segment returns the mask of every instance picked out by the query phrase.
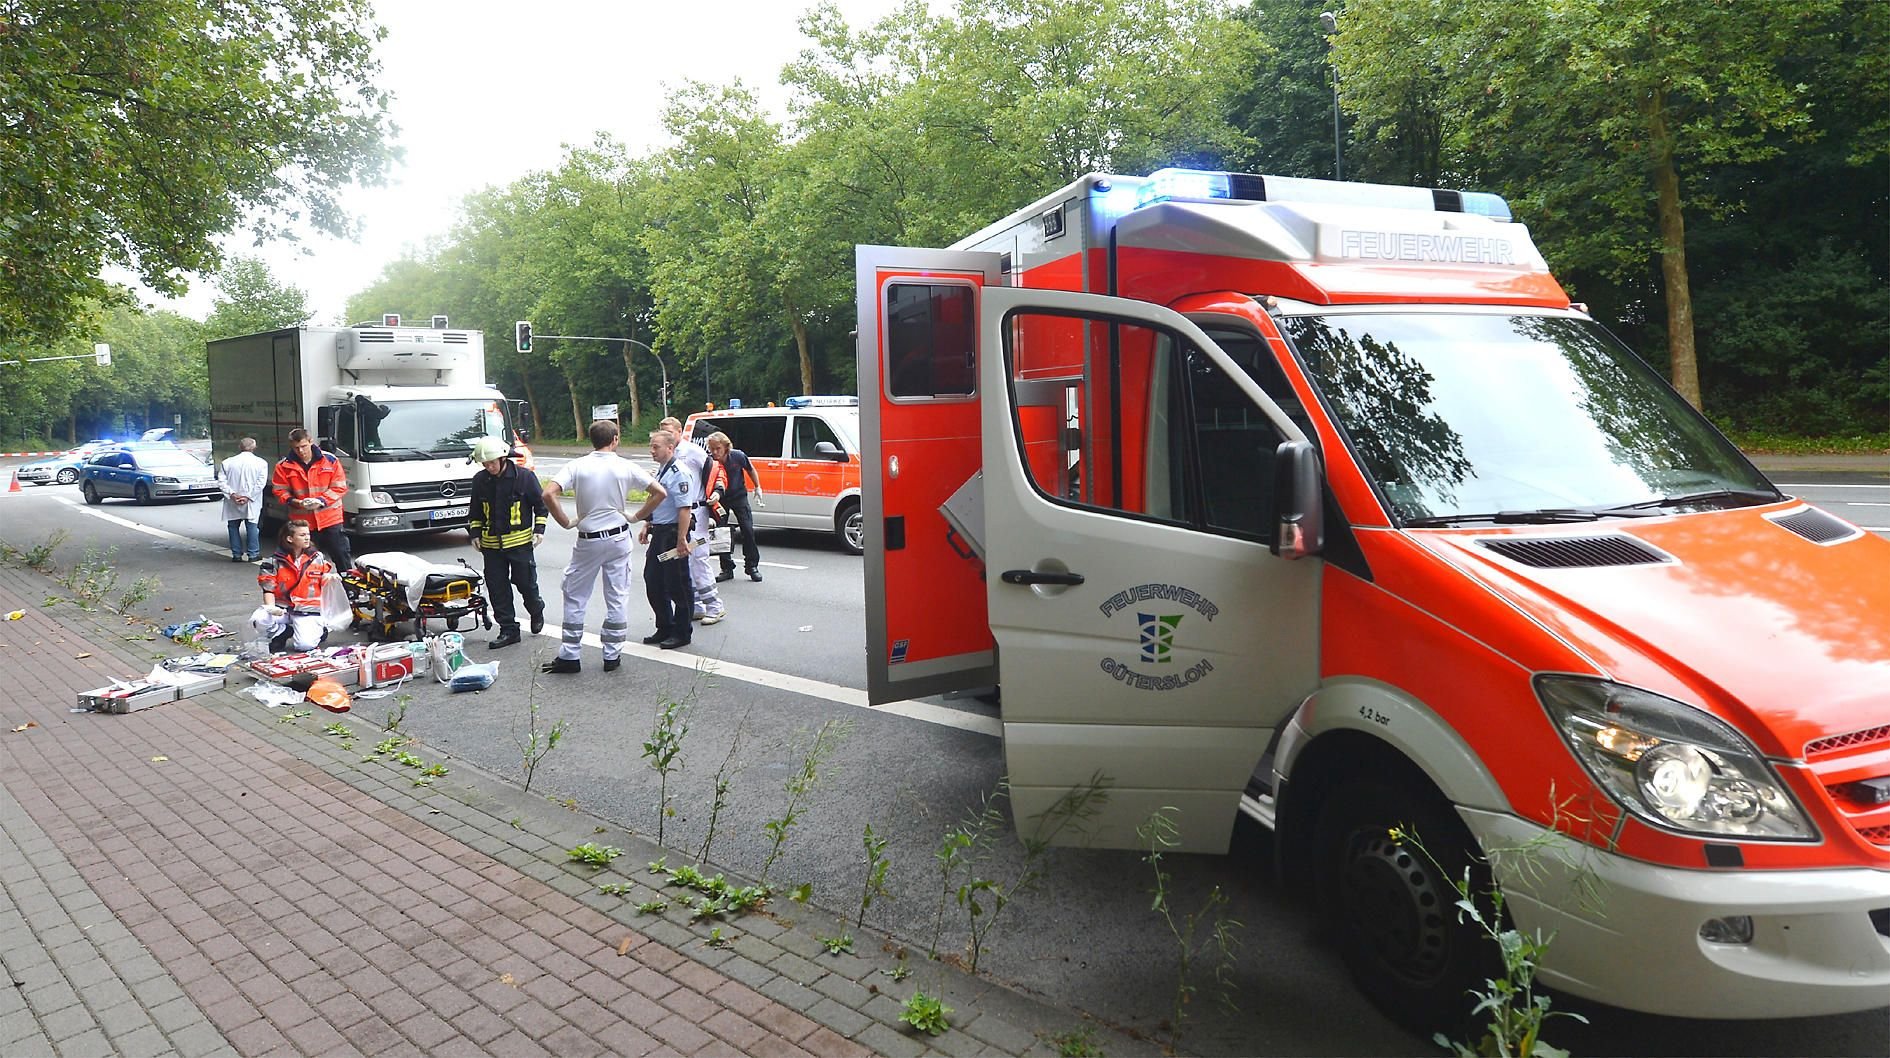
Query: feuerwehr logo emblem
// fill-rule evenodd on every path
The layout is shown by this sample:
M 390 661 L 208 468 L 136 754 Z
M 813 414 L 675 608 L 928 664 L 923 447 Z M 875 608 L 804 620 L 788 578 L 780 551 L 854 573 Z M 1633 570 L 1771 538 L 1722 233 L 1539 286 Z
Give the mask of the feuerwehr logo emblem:
M 1183 586 L 1161 583 L 1146 583 L 1114 593 L 1098 607 L 1104 619 L 1121 614 L 1135 615 L 1137 652 L 1133 663 L 1105 655 L 1100 662 L 1100 669 L 1111 678 L 1135 690 L 1168 691 L 1191 687 L 1215 669 L 1208 657 L 1196 656 L 1190 664 L 1185 650 L 1177 651 L 1177 633 L 1187 613 L 1147 613 L 1134 604 L 1153 601 L 1178 605 L 1211 623 L 1220 612 L 1219 607 L 1201 593 Z M 1202 625 L 1190 624 L 1197 632 L 1206 631 Z M 1151 671 L 1142 666 L 1164 666 Z
M 1183 615 L 1158 615 L 1138 613 L 1140 639 L 1141 661 L 1156 663 L 1169 663 L 1172 659 L 1174 635 Z

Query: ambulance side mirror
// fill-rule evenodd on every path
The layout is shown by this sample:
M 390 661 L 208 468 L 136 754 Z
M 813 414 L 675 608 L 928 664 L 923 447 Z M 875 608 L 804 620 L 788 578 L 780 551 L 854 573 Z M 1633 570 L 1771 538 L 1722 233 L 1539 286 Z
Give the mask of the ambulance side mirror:
M 1289 559 L 1300 559 L 1318 554 L 1323 546 L 1323 481 L 1317 453 L 1308 442 L 1288 441 L 1276 448 L 1274 463 L 1274 496 L 1277 521 L 1275 536 L 1271 549 L 1273 553 Z

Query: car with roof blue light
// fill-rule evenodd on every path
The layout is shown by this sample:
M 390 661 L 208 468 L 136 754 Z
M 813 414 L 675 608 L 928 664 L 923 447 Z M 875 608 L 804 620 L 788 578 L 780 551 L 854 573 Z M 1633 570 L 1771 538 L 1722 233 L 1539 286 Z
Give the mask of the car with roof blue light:
M 95 505 L 110 497 L 130 498 L 143 505 L 162 499 L 217 499 L 222 495 L 213 468 L 195 456 L 167 442 L 130 444 L 96 453 L 80 467 L 80 489 L 86 504 Z

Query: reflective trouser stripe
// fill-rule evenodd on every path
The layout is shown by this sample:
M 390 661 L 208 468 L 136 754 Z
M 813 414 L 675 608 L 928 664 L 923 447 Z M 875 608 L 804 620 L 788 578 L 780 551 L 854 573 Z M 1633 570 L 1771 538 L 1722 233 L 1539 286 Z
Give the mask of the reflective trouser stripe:
M 709 615 L 721 615 L 726 612 L 720 598 L 709 544 L 705 540 L 697 541 L 692 531 L 692 549 L 688 559 L 691 584 L 693 589 L 695 609 Z
M 601 571 L 604 588 L 605 629 L 626 629 L 631 569 L 630 533 L 623 533 L 612 537 L 577 541 L 562 581 L 563 607 L 563 631 L 558 657 L 573 660 L 579 658 L 586 611 Z M 620 655 L 624 636 L 620 630 L 615 642 L 602 635 L 604 658 L 609 659 Z

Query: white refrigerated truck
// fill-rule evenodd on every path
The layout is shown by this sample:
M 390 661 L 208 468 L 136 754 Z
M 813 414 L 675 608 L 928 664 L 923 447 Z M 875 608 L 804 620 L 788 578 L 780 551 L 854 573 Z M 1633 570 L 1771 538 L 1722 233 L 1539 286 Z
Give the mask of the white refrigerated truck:
M 475 466 L 468 458 L 472 443 L 488 436 L 501 439 L 523 454 L 525 401 L 511 401 L 486 381 L 482 332 L 476 330 L 366 325 L 350 328 L 301 326 L 207 342 L 213 459 L 220 464 L 246 435 L 258 439 L 258 454 L 273 463 L 287 454 L 289 431 L 306 427 L 345 467 L 349 488 L 344 500 L 344 530 L 360 536 L 464 527 Z M 274 524 L 286 514 L 271 498 L 265 506 L 264 522 Z

